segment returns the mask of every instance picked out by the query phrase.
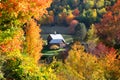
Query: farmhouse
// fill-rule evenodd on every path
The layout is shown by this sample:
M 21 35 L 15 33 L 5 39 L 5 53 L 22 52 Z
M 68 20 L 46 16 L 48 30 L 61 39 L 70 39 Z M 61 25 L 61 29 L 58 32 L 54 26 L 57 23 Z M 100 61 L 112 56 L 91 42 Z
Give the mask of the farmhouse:
M 66 45 L 66 43 L 62 35 L 60 34 L 55 34 L 57 33 L 53 34 L 49 34 L 48 39 L 47 37 L 47 42 L 49 47 L 53 45 L 56 45 L 60 48 L 64 48 Z

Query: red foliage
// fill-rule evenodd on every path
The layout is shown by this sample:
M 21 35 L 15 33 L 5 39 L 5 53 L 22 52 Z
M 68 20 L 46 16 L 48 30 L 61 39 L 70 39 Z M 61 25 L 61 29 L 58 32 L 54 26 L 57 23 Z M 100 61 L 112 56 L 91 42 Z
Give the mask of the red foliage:
M 13 39 L 7 41 L 2 43 L 0 43 L 0 53 L 3 53 L 12 52 L 16 50 L 22 50 L 22 42 L 23 44 L 21 37 L 22 39 L 23 33 L 23 31 L 22 30 L 18 31 L 18 32 L 13 38 Z
M 105 57 L 105 56 L 110 54 L 118 52 L 112 47 L 110 48 L 106 46 L 102 43 L 98 43 L 98 44 L 92 52 L 91 51 L 92 54 L 97 56 L 98 57 Z
M 48 11 L 46 11 L 46 8 L 49 7 L 52 1 L 53 0 L 9 0 L 5 1 L 4 0 L 0 1 L 0 9 L 3 11 L 5 11 L 9 13 L 9 14 L 14 13 L 17 17 L 19 15 L 19 18 L 23 18 L 23 16 L 27 17 L 28 16 L 32 16 L 37 17 L 37 18 L 41 16 Z M 20 17 L 21 13 L 22 15 L 22 17 Z
M 75 27 L 79 22 L 76 20 L 72 20 L 70 24 L 70 33 L 74 33 L 74 29 Z
M 74 8 L 73 15 L 75 16 L 79 16 L 80 12 L 78 8 L 76 8 L 75 10 Z
M 66 22 L 69 26 L 71 22 L 71 21 L 76 17 L 71 13 L 66 17 Z
M 104 17 L 103 18 L 100 23 L 96 24 L 97 33 L 100 38 L 101 41 L 110 46 L 115 46 L 116 44 L 120 44 L 120 25 L 119 27 L 120 23 L 120 0 L 118 0 L 116 4 L 109 9 L 108 10 L 106 14 L 102 16 Z

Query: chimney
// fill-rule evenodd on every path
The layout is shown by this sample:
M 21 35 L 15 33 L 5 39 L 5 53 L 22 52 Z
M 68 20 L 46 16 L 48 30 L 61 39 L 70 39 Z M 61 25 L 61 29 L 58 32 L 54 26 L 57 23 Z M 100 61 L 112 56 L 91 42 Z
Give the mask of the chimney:
M 56 31 L 54 31 L 54 34 L 56 34 Z

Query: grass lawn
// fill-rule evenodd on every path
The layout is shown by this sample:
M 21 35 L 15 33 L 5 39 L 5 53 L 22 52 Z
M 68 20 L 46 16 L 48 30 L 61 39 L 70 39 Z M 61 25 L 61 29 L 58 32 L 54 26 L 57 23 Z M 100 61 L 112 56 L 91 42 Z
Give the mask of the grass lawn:
M 47 45 L 46 47 L 43 48 L 42 53 L 44 55 L 57 55 L 60 51 L 64 51 L 66 49 L 62 49 L 52 50 L 48 49 Z
M 66 49 L 59 49 L 57 50 L 42 50 L 42 53 L 45 55 L 50 55 L 48 54 L 52 55 L 56 55 L 55 54 L 57 55 L 60 51 L 64 51 Z

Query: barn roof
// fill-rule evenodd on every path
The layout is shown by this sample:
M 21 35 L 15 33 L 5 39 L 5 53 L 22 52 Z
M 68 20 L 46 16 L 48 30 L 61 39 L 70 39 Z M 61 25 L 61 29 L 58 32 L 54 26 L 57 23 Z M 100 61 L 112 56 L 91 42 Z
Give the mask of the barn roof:
M 64 42 L 62 39 L 53 39 L 48 43 L 59 43 Z
M 51 42 L 60 42 L 61 40 L 65 42 L 65 41 L 62 35 L 60 34 L 50 34 L 51 39 L 52 38 Z

